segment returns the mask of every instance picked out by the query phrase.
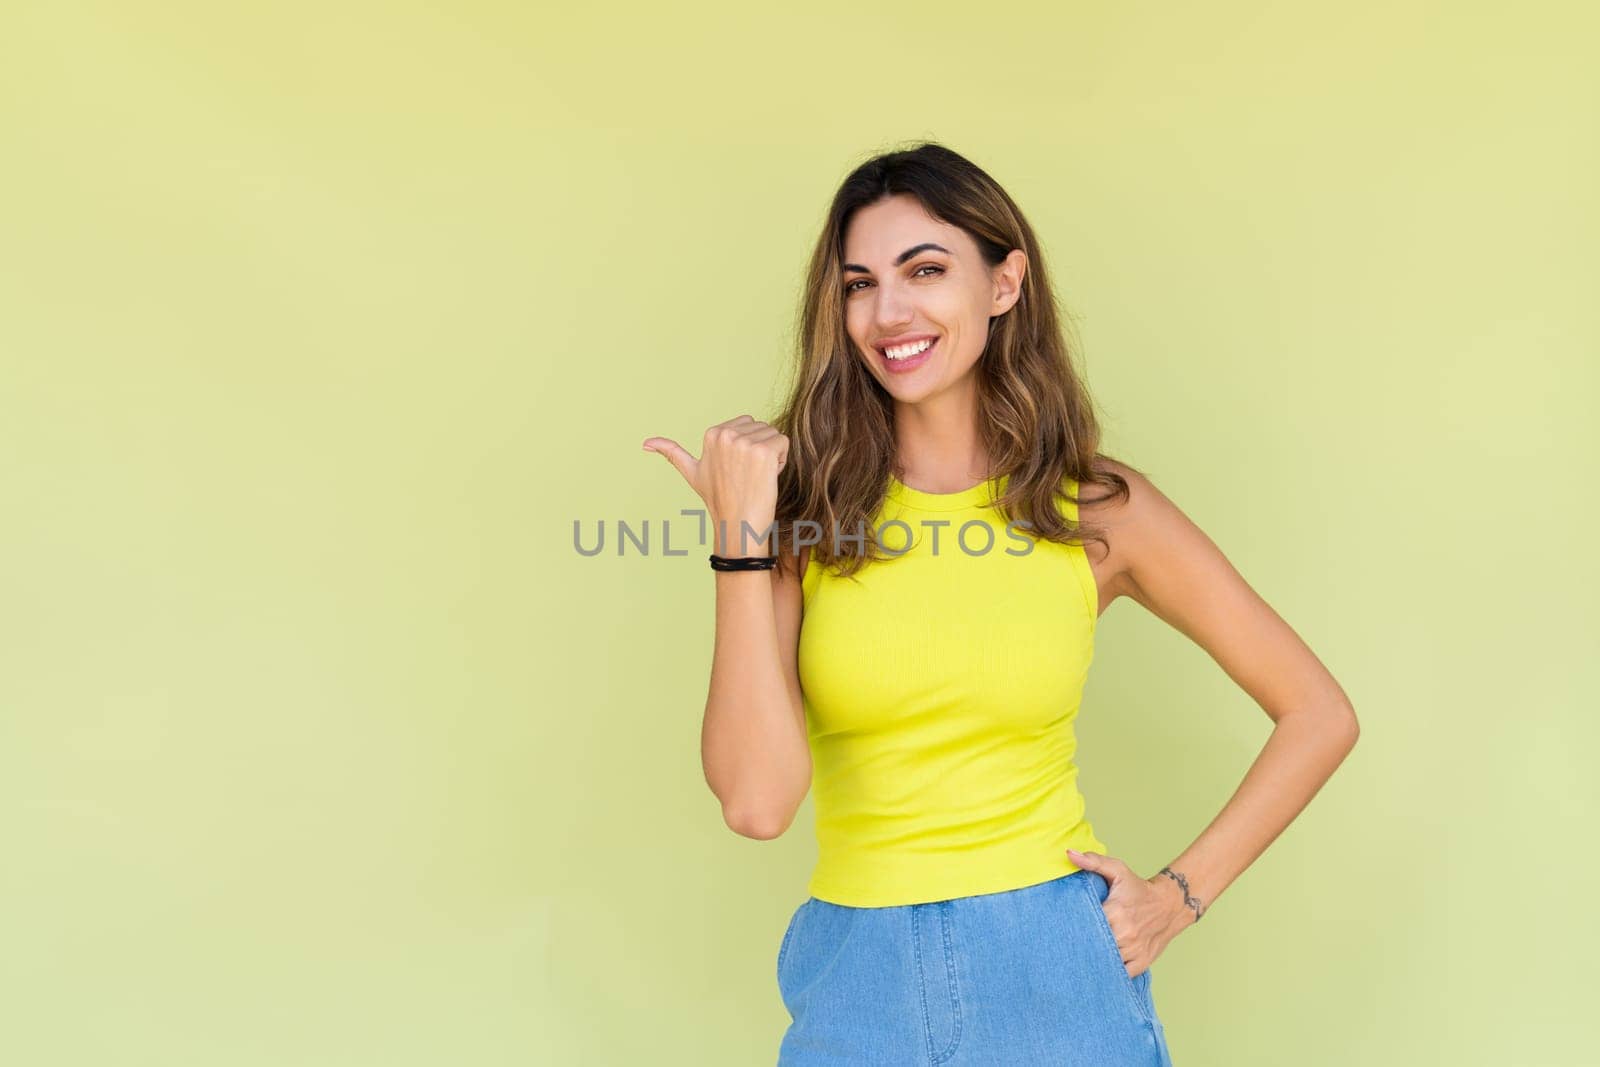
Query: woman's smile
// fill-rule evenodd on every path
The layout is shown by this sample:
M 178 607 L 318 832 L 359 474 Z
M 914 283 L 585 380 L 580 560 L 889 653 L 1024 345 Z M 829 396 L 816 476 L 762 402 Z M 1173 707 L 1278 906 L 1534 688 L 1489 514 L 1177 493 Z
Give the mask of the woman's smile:
M 888 349 L 877 347 L 876 351 L 883 365 L 892 373 L 908 373 L 918 368 L 929 360 L 937 345 L 939 338 L 935 337 L 930 339 Z

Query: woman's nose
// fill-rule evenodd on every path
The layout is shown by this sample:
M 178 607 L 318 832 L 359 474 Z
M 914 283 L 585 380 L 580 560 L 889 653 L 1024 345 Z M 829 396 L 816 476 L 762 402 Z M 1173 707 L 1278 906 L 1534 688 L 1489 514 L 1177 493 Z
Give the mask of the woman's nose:
M 912 315 L 909 301 L 889 287 L 885 287 L 879 290 L 880 295 L 875 309 L 876 315 L 876 325 L 881 333 L 889 329 L 907 323 Z

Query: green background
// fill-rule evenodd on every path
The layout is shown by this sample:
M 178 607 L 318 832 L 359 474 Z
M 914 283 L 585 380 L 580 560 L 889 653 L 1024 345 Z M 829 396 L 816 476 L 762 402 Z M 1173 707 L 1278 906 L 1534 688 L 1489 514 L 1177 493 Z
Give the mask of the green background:
M 1149 472 L 1316 650 L 1353 698 L 1362 741 L 1303 816 L 1155 963 L 1153 988 L 1177 1064 L 1593 1064 L 1596 859 L 1596 508 L 1600 99 L 1593 6 L 1579 3 L 680 5 L 33 3 L 5 7 L 0 51 L 0 1062 L 21 1065 L 769 1064 L 786 1021 L 772 968 L 814 857 L 809 800 L 789 834 L 763 843 L 727 831 L 700 771 L 698 741 L 712 641 L 713 585 L 687 519 L 662 557 L 659 523 L 699 500 L 642 438 L 667 434 L 697 453 L 704 428 L 741 413 L 770 418 L 781 396 L 802 269 L 832 190 L 869 153 L 928 136 L 969 155 L 1008 188 L 1037 228 L 1105 421 L 1107 450 Z M 1202 651 L 1126 600 L 1106 614 L 1080 724 L 1082 788 L 1107 847 L 1147 877 L 1183 849 L 1227 801 L 1271 725 Z M 616 520 L 652 524 L 652 556 L 614 555 Z M 573 551 L 573 520 L 614 535 L 596 559 Z

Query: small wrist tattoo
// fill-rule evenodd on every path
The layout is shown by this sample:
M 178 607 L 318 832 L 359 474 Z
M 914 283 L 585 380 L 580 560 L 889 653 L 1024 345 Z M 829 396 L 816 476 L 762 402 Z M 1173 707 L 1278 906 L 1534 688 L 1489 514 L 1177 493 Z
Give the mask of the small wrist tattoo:
M 1194 910 L 1196 915 L 1195 923 L 1203 916 L 1204 910 L 1199 899 L 1191 896 L 1186 878 L 1181 874 L 1172 870 L 1168 867 L 1163 867 L 1159 873 L 1175 880 L 1179 886 L 1184 896 L 1184 904 Z

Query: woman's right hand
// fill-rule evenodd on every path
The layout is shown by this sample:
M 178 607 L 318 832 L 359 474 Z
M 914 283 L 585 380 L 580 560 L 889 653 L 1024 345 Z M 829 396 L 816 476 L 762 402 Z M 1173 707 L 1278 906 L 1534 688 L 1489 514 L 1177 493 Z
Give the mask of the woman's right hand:
M 701 456 L 698 460 L 673 440 L 655 436 L 644 440 L 642 449 L 656 452 L 668 459 L 705 503 L 714 529 L 717 555 L 744 556 L 764 554 L 756 540 L 773 522 L 776 508 L 778 474 L 787 461 L 789 439 L 775 428 L 745 414 L 706 429 Z M 740 523 L 748 523 L 755 533 L 743 532 Z

